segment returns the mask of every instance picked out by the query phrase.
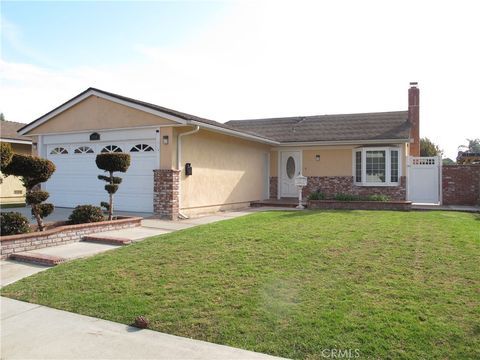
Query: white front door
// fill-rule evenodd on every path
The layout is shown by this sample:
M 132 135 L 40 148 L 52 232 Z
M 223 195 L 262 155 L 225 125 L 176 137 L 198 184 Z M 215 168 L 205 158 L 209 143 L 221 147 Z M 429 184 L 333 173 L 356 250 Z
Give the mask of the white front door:
M 301 175 L 301 151 L 287 151 L 281 152 L 280 187 L 280 197 L 298 197 L 298 190 L 295 184 L 295 177 Z

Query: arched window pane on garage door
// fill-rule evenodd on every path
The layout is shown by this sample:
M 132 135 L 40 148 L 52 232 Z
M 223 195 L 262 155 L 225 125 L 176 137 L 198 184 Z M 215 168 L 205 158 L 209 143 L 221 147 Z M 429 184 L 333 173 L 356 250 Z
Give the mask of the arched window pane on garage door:
M 138 144 L 133 147 L 132 147 L 130 151 L 133 152 L 149 152 L 154 151 L 153 147 L 147 144 Z
M 68 154 L 68 150 L 62 147 L 57 147 L 52 150 L 51 150 L 50 154 L 55 155 Z
M 107 145 L 100 151 L 103 153 L 113 153 L 122 152 L 123 150 L 119 147 L 115 145 Z
M 94 153 L 93 149 L 87 146 L 83 146 L 76 148 L 74 151 L 75 154 L 89 154 Z

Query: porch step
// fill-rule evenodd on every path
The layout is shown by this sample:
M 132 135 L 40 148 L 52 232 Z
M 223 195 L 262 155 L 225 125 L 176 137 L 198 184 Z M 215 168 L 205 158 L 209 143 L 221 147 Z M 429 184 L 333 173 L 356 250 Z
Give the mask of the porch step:
M 296 208 L 297 205 L 298 207 L 298 200 L 296 201 L 277 199 L 272 199 L 268 200 L 264 200 L 251 202 L 250 205 L 252 207 L 279 207 Z M 306 208 L 307 206 L 306 202 L 303 202 L 303 206 Z
M 61 263 L 65 262 L 67 259 L 61 257 L 50 255 L 38 253 L 28 252 L 24 252 L 22 253 L 15 253 L 10 255 L 9 258 L 10 259 L 22 262 L 25 262 L 37 264 L 49 266 L 54 266 Z
M 99 243 L 111 245 L 115 245 L 122 246 L 127 245 L 132 243 L 132 240 L 127 238 L 110 236 L 94 235 L 89 235 L 91 236 L 86 236 L 82 238 L 82 241 L 89 242 Z

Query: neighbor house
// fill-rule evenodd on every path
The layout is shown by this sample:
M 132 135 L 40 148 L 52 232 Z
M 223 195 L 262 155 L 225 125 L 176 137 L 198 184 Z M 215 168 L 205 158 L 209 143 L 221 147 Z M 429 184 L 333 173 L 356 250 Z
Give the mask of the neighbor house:
M 13 152 L 19 154 L 31 154 L 32 150 L 31 139 L 28 137 L 20 135 L 16 132 L 26 124 L 15 122 L 2 120 L 0 123 L 0 141 L 11 145 Z M 25 188 L 18 177 L 12 176 L 5 177 L 0 174 L 0 204 L 5 205 L 9 204 L 16 205 L 25 203 Z
M 327 115 L 232 121 L 224 124 L 97 89 L 90 88 L 22 128 L 18 133 L 32 138 L 37 154 L 56 163 L 57 171 L 44 186 L 51 194 L 50 200 L 57 206 L 72 207 L 81 204 L 98 204 L 106 198 L 102 182 L 96 179 L 100 171 L 95 164 L 95 154 L 109 152 L 126 152 L 132 155 L 132 165 L 125 175 L 116 200 L 118 210 L 150 212 L 172 219 L 204 213 L 247 206 L 253 201 L 271 198 L 290 198 L 299 195 L 294 183 L 295 177 L 302 174 L 309 179 L 304 194 L 318 189 L 330 195 L 337 193 L 370 194 L 387 194 L 393 199 L 406 199 L 406 160 L 409 155 L 419 156 L 419 90 L 413 82 L 409 90 L 408 110 L 402 111 L 339 115 Z

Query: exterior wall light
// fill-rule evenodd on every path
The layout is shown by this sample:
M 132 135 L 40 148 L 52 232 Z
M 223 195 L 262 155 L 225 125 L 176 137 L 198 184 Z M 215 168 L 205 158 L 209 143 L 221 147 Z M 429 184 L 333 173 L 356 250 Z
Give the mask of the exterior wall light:
M 315 154 L 315 159 L 316 161 L 320 161 L 320 156 L 318 153 L 316 156 Z
M 169 136 L 167 135 L 165 136 L 163 136 L 163 143 L 164 145 L 168 145 L 169 143 Z

